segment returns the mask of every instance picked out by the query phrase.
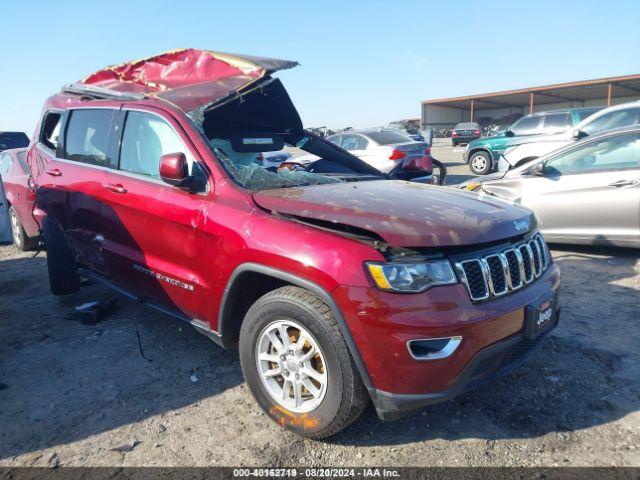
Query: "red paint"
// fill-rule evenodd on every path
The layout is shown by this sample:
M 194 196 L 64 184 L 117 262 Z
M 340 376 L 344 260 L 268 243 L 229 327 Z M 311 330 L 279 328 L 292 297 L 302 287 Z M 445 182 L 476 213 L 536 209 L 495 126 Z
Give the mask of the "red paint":
M 38 221 L 32 212 L 36 199 L 35 191 L 32 185 L 29 184 L 30 180 L 30 176 L 21 166 L 17 158 L 18 152 L 26 151 L 23 147 L 19 149 L 12 149 L 3 151 L 2 154 L 7 154 L 11 156 L 12 160 L 12 165 L 8 172 L 2 176 L 5 192 L 9 205 L 14 208 L 26 233 L 30 237 L 37 237 L 39 233 L 40 227 Z
M 385 257 L 372 244 L 274 215 L 272 211 L 355 226 L 373 233 L 394 247 L 454 248 L 501 240 L 515 236 L 514 221 L 529 220 L 536 231 L 535 217 L 526 209 L 451 189 L 394 181 L 357 182 L 265 191 L 252 194 L 231 181 L 203 137 L 182 109 L 152 96 L 140 101 L 129 102 L 81 100 L 78 96 L 61 94 L 49 98 L 44 110 L 95 107 L 149 111 L 165 119 L 181 137 L 190 155 L 207 171 L 208 191 L 195 194 L 158 180 L 147 180 L 115 170 L 61 160 L 50 150 L 32 140 L 27 157 L 36 165 L 40 209 L 55 217 L 78 248 L 79 263 L 108 276 L 119 285 L 208 323 L 214 331 L 219 330 L 218 319 L 221 301 L 232 272 L 243 263 L 254 263 L 284 271 L 313 283 L 329 292 L 344 316 L 375 387 L 393 393 L 428 393 L 448 388 L 472 358 L 485 347 L 523 330 L 523 307 L 559 287 L 559 271 L 553 264 L 535 283 L 509 295 L 481 304 L 472 304 L 465 289 L 459 284 L 433 288 L 422 294 L 394 294 L 373 289 L 362 265 L 367 261 L 385 261 Z M 452 358 L 432 362 L 412 360 L 405 345 L 408 339 L 461 335 L 463 342 Z M 167 68 L 155 61 L 148 64 L 113 70 L 137 77 L 154 78 Z M 120 88 L 113 76 L 106 72 L 89 77 L 88 81 Z M 179 162 L 174 158 L 167 161 L 177 168 Z

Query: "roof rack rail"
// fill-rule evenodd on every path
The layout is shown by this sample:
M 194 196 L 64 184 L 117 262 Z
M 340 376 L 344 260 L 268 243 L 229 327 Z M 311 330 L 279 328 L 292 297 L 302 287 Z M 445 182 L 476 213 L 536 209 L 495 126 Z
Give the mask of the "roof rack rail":
M 72 84 L 68 84 L 62 87 L 62 92 L 88 96 L 95 98 L 110 98 L 126 100 L 141 100 L 145 98 L 145 95 L 140 93 L 121 92 L 97 86 L 76 83 Z

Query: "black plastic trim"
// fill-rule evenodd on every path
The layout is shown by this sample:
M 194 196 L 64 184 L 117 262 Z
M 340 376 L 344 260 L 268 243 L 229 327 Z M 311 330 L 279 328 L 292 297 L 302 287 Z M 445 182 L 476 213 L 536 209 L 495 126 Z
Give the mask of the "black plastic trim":
M 230 276 L 225 289 L 220 306 L 218 326 L 218 331 L 221 338 L 224 339 L 225 325 L 224 316 L 225 306 L 227 305 L 228 295 L 239 275 L 246 272 L 252 272 L 264 274 L 279 279 L 308 290 L 312 292 L 320 298 L 330 307 L 349 349 L 364 384 L 374 399 L 373 394 L 375 390 L 358 348 L 354 340 L 344 317 L 330 294 L 325 289 L 314 283 L 290 273 L 267 266 L 253 263 L 243 263 L 236 268 Z
M 496 380 L 506 375 L 517 368 L 540 348 L 551 331 L 557 327 L 561 309 L 557 309 L 557 321 L 545 332 L 526 354 L 502 368 L 492 375 L 486 376 L 476 380 L 472 378 L 477 368 L 483 361 L 500 354 L 524 340 L 526 335 L 521 333 L 489 346 L 477 354 L 465 368 L 454 385 L 449 390 L 425 394 L 395 394 L 376 389 L 370 392 L 373 401 L 379 418 L 384 421 L 391 421 L 396 420 L 417 409 L 426 406 L 447 401 L 464 392 L 469 391 L 489 382 Z

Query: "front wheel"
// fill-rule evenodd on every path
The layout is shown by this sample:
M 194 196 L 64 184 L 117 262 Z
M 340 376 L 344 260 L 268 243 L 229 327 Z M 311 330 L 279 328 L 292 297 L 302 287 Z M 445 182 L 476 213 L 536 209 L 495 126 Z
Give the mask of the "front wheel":
M 484 175 L 489 174 L 492 168 L 491 158 L 488 153 L 483 151 L 479 151 L 472 154 L 469 159 L 469 167 L 472 173 L 479 175 Z
M 242 370 L 253 395 L 265 413 L 282 426 L 303 436 L 316 439 L 331 436 L 343 429 L 358 418 L 366 406 L 368 396 L 350 355 L 345 341 L 330 308 L 323 301 L 307 290 L 292 286 L 285 286 L 266 294 L 255 302 L 246 315 L 241 328 L 239 345 Z

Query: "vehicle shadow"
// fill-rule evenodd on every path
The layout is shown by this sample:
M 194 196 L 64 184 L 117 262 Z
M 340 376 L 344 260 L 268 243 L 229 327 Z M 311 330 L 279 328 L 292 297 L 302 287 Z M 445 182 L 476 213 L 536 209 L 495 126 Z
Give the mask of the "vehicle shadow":
M 337 444 L 356 446 L 395 445 L 432 439 L 456 440 L 478 438 L 490 441 L 501 439 L 523 439 L 541 436 L 551 432 L 572 432 L 615 421 L 640 408 L 640 353 L 637 348 L 640 337 L 640 325 L 636 323 L 638 304 L 638 251 L 619 249 L 570 246 L 554 252 L 555 260 L 562 270 L 563 280 L 560 297 L 562 312 L 559 326 L 546 341 L 541 350 L 517 370 L 497 382 L 486 384 L 451 401 L 423 409 L 396 422 L 387 423 L 379 420 L 371 407 L 360 421 L 329 441 Z
M 49 293 L 45 257 L 0 260 L 0 403 L 0 459 L 85 439 L 97 434 L 155 417 L 154 422 L 161 425 L 163 417 L 173 411 L 216 395 L 243 382 L 237 354 L 219 347 L 186 324 L 140 306 L 120 297 L 117 309 L 97 324 L 89 324 L 73 314 L 75 306 L 93 300 L 117 297 L 100 285 L 85 286 L 76 294 L 64 297 L 54 297 Z

